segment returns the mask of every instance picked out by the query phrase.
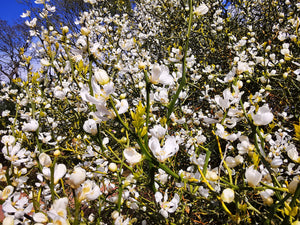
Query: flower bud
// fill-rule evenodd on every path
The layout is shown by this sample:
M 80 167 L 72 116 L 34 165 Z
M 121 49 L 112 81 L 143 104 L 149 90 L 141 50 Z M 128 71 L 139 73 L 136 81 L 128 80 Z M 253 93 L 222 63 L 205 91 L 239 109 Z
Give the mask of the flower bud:
M 70 176 L 69 179 L 69 183 L 72 188 L 78 188 L 85 180 L 86 176 L 86 172 L 83 168 L 79 167 L 75 167 L 73 172 Z
M 68 26 L 64 26 L 60 29 L 62 29 L 63 36 L 64 35 L 69 32 L 69 30 Z
M 246 169 L 246 173 L 245 174 L 246 180 L 249 185 L 249 186 L 254 187 L 258 185 L 262 178 L 262 174 L 256 170 L 255 170 L 253 165 L 251 166 Z
M 51 157 L 45 153 L 41 153 L 39 156 L 39 160 L 40 164 L 44 167 L 50 167 L 52 163 Z
M 5 217 L 2 223 L 4 225 L 14 225 L 14 217 L 12 216 L 8 216 L 6 217 Z
M 90 31 L 90 30 L 84 27 L 82 27 L 81 30 L 81 34 L 87 36 L 89 35 Z
M 222 200 L 227 203 L 230 203 L 234 200 L 235 194 L 233 190 L 229 188 L 225 188 L 227 189 L 223 190 L 221 197 Z
M 296 180 L 295 177 L 290 183 L 288 187 L 289 192 L 292 194 L 294 194 L 297 188 L 299 183 L 299 180 L 296 176 Z
M 97 69 L 94 74 L 95 76 L 96 81 L 101 85 L 105 85 L 105 84 L 109 83 L 109 77 L 106 71 L 102 69 Z
M 118 168 L 116 164 L 114 163 L 110 163 L 108 167 L 108 169 L 112 172 L 116 172 Z
M 206 14 L 209 10 L 209 8 L 204 4 L 199 5 L 194 11 L 194 14 L 197 16 L 201 16 Z
M 146 68 L 146 64 L 143 62 L 139 62 L 138 67 L 139 69 L 144 70 Z
M 14 187 L 10 185 L 6 186 L 0 194 L 0 198 L 1 200 L 5 200 L 13 193 L 14 189 Z
M 54 157 L 55 155 L 56 157 L 60 155 L 61 154 L 60 150 L 56 150 L 54 153 Z

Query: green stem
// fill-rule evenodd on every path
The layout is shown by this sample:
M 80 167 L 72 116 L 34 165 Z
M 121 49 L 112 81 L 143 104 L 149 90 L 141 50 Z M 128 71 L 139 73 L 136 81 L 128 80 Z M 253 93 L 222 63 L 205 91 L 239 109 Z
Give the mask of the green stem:
M 122 169 L 124 162 L 124 154 L 122 154 L 122 159 L 120 167 L 117 174 L 118 174 L 118 180 L 119 184 L 118 197 L 117 208 L 118 212 L 120 212 L 122 201 L 123 186 L 121 176 L 120 171 L 122 171 Z
M 189 18 L 188 29 L 185 46 L 184 53 L 184 55 L 182 63 L 182 76 L 180 84 L 173 98 L 168 106 L 167 120 L 167 124 L 171 123 L 170 122 L 170 116 L 174 110 L 174 107 L 179 95 L 186 83 L 186 61 L 188 48 L 190 35 L 191 31 L 193 14 L 193 9 L 192 4 L 193 6 L 192 0 L 189 0 Z
M 55 168 L 57 157 L 55 157 L 53 162 L 50 168 L 50 188 L 52 201 L 56 200 L 55 199 L 54 180 L 54 176 Z
M 110 102 L 116 115 L 118 119 L 125 128 L 127 130 L 132 134 L 134 134 L 132 130 L 127 126 L 129 125 L 125 123 L 120 116 L 116 108 L 112 98 L 113 97 L 109 96 Z
M 76 197 L 75 198 L 75 211 L 74 218 L 75 216 L 74 221 L 74 225 L 79 225 L 80 223 L 80 204 L 81 206 L 80 202 L 77 197 Z M 75 192 L 75 189 L 73 192 L 74 197 L 75 196 L 76 196 Z
M 146 110 L 146 123 L 147 133 L 148 131 L 149 123 L 150 107 L 150 95 L 151 83 L 149 81 L 148 75 L 146 71 L 144 70 L 145 79 L 146 83 L 146 103 L 147 101 Z M 145 143 L 148 143 L 148 135 L 145 135 L 144 137 Z
M 203 170 L 202 171 L 205 176 L 206 174 L 206 173 L 208 165 L 209 159 L 210 159 L 211 151 L 207 149 L 206 151 L 205 162 L 203 166 Z

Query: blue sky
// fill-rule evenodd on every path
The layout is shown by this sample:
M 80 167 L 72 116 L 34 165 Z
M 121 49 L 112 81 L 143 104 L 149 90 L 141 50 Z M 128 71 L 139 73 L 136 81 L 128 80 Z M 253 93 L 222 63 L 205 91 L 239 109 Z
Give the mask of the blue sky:
M 6 20 L 11 24 L 13 24 L 16 19 L 20 18 L 20 16 L 24 11 L 25 13 L 26 6 L 23 5 L 17 2 L 17 0 L 0 0 L 0 6 L 1 4 L 0 11 L 0 19 L 5 20 Z

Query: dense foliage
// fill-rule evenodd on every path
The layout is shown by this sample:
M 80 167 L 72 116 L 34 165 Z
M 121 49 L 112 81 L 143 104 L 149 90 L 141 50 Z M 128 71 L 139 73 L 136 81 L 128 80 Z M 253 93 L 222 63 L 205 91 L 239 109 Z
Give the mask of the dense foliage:
M 299 109 L 299 92 L 300 70 L 299 50 L 300 40 L 299 19 L 300 3 L 291 0 L 281 1 L 250 0 L 245 1 L 150 0 L 124 1 L 84 0 L 91 5 L 74 22 L 78 32 L 64 24 L 58 29 L 49 22 L 37 27 L 37 19 L 28 11 L 22 15 L 33 39 L 29 49 L 40 59 L 39 66 L 32 63 L 32 57 L 21 48 L 20 53 L 27 80 L 18 78 L 9 83 L 2 83 L 0 102 L 1 116 L 0 123 L 1 145 L 0 183 L 1 187 L 0 197 L 5 218 L 2 224 L 259 224 L 299 224 L 300 170 L 299 142 L 300 138 Z M 50 21 L 56 10 L 49 0 L 36 0 L 43 8 L 40 18 Z

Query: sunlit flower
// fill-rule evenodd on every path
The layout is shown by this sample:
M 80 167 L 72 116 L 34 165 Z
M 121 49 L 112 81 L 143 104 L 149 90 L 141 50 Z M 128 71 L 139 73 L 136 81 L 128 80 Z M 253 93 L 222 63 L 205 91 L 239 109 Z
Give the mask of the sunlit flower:
M 128 106 L 128 101 L 125 99 L 120 100 L 122 101 L 117 100 L 116 109 L 117 107 L 118 113 L 118 114 L 122 114 L 128 111 L 129 105 Z
M 39 213 L 34 213 L 33 218 L 33 220 L 37 223 L 46 223 L 48 222 L 48 218 L 44 213 L 38 212 Z
M 90 180 L 86 180 L 85 182 L 81 184 L 81 185 L 77 190 L 76 188 L 76 193 L 79 201 L 88 200 L 94 200 L 98 198 L 101 194 L 100 188 L 99 187 L 94 181 Z
M 231 203 L 234 199 L 235 198 L 235 194 L 233 190 L 229 188 L 227 188 L 223 190 L 221 197 L 222 200 L 227 203 Z
M 137 150 L 133 149 L 135 148 L 129 147 L 125 149 L 123 153 L 124 153 L 124 156 L 126 160 L 129 164 L 134 165 L 140 162 L 142 158 L 142 155 L 139 153 L 135 151 Z
M 14 216 L 7 216 L 3 219 L 2 224 L 3 225 L 14 225 L 15 224 L 14 221 Z
M 66 223 L 67 215 L 68 198 L 64 197 L 59 199 L 54 200 L 54 201 L 48 213 L 49 217 L 53 219 L 55 221 L 59 221 L 63 223 L 53 223 L 56 224 L 68 224 Z
M 75 167 L 73 172 L 70 176 L 69 179 L 69 183 L 72 188 L 78 188 L 85 180 L 86 176 L 86 172 L 83 168 L 79 167 Z
M 108 167 L 109 170 L 113 172 L 116 172 L 118 168 L 116 163 L 110 163 Z
M 254 149 L 254 145 L 250 143 L 249 138 L 246 136 L 241 136 L 239 137 L 240 143 L 237 144 L 237 149 L 239 150 L 239 154 L 241 154 L 241 155 L 250 152 L 248 151 L 252 151 Z
M 20 16 L 20 17 L 25 18 L 30 16 L 31 12 L 28 10 L 26 10 L 26 14 L 24 11 Z
M 22 127 L 22 129 L 25 133 L 26 131 L 29 132 L 33 132 L 37 130 L 39 126 L 39 124 L 37 120 L 33 119 L 31 119 L 29 123 L 24 123 Z
M 300 163 L 300 157 L 296 147 L 294 144 L 290 144 L 286 149 L 288 157 L 295 162 Z
M 25 23 L 26 25 L 32 28 L 36 26 L 37 18 L 34 18 L 30 21 L 26 20 Z
M 55 164 L 54 171 L 54 184 L 57 184 L 60 179 L 66 174 L 66 166 L 63 164 Z M 44 167 L 42 171 L 44 175 L 47 179 L 50 179 L 51 177 L 51 173 L 50 168 Z
M 164 136 L 167 130 L 167 129 L 163 127 L 160 125 L 156 125 L 151 129 L 149 130 L 150 134 L 154 137 L 159 138 L 157 139 L 162 139 Z
M 14 145 L 9 146 L 5 146 L 2 148 L 2 152 L 4 155 L 5 159 L 9 160 L 12 164 L 18 166 L 22 163 L 28 162 L 30 160 L 28 156 L 28 154 L 30 154 L 31 153 L 24 148 L 21 148 L 21 144 L 18 142 Z
M 94 4 L 98 1 L 96 0 L 84 0 L 84 2 L 92 4 Z
M 6 215 L 7 214 L 14 214 L 14 217 L 23 219 L 25 214 L 29 214 L 31 211 L 33 207 L 33 203 L 29 203 L 28 198 L 29 197 L 21 197 L 21 193 L 19 191 L 18 193 L 14 193 L 14 195 L 6 200 L 3 205 L 3 208 L 2 208 Z
M 205 5 L 207 4 L 202 3 L 204 4 L 199 5 L 194 11 L 194 14 L 197 16 L 201 16 L 206 14 L 209 10 L 209 8 Z
M 263 200 L 264 204 L 269 205 L 273 204 L 273 198 L 272 200 L 271 196 L 274 195 L 274 191 L 270 189 L 266 189 L 266 190 L 260 192 L 260 195 Z
M 96 69 L 94 74 L 95 78 L 95 79 L 100 85 L 104 85 L 108 83 L 109 83 L 109 77 L 106 71 L 102 69 Z
M 274 117 L 269 108 L 268 105 L 262 105 L 264 106 L 260 107 L 255 115 L 253 114 L 252 113 L 252 118 L 255 125 L 259 126 L 262 125 L 266 125 L 272 122 L 273 118 Z
M 169 74 L 169 70 L 167 66 L 155 64 L 155 65 L 152 66 L 151 74 L 149 77 L 150 82 L 154 84 L 156 84 L 160 83 L 166 85 L 173 85 L 174 83 L 174 78 Z
M 43 59 L 40 60 L 41 65 L 44 66 L 50 66 L 51 64 L 49 61 L 49 60 L 43 58 Z
M 288 186 L 288 189 L 291 194 L 294 194 L 297 189 L 298 186 L 300 181 L 300 178 L 296 176 L 290 183 Z
M 5 135 L 3 136 L 2 137 L 1 142 L 5 145 L 12 145 L 15 141 L 15 140 L 14 136 L 10 135 Z
M 4 191 L 0 191 L 0 198 L 1 200 L 5 200 L 13 193 L 14 189 L 14 187 L 10 185 L 6 186 L 3 190 Z
M 151 150 L 154 156 L 161 162 L 163 162 L 168 158 L 172 156 L 179 150 L 179 146 L 176 141 L 176 138 L 172 136 L 167 136 L 165 142 L 164 146 L 161 148 L 158 138 L 154 137 L 152 137 L 149 141 L 149 147 Z
M 167 189 L 163 197 L 162 193 L 158 192 L 155 193 L 155 201 L 159 204 L 161 208 L 159 212 L 163 217 L 168 218 L 168 214 L 170 213 L 174 213 L 178 207 L 178 205 L 180 201 L 180 199 L 177 193 L 176 193 L 171 201 L 168 201 L 168 194 Z
M 51 157 L 45 153 L 41 153 L 39 156 L 39 160 L 40 164 L 44 167 L 50 167 L 52 163 Z
M 248 184 L 252 187 L 254 187 L 258 185 L 262 178 L 262 174 L 256 170 L 254 169 L 254 165 L 251 166 L 246 169 L 245 177 Z
M 84 131 L 93 135 L 96 135 L 98 132 L 97 128 L 97 124 L 95 120 L 93 119 L 89 119 L 85 121 L 83 127 Z
M 35 0 L 34 3 L 37 4 L 44 4 L 45 2 L 45 0 Z

